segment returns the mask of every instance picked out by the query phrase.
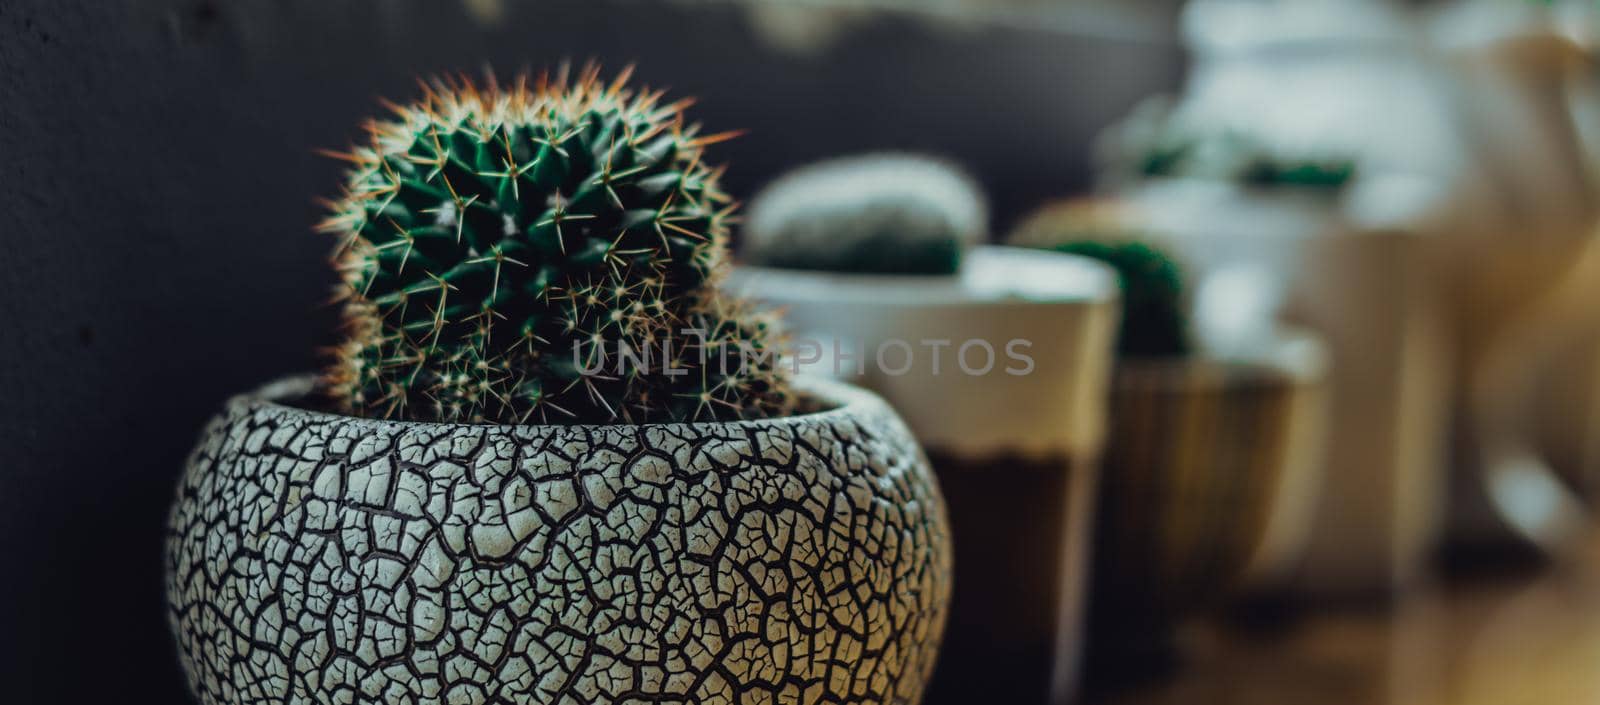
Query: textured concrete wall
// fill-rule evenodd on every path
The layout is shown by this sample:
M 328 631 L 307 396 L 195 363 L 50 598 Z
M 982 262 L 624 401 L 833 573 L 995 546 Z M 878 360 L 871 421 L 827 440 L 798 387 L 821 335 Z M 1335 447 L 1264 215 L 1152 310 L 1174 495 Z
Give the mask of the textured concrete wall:
M 419 72 L 548 64 L 567 57 L 639 62 L 643 79 L 703 97 L 695 112 L 715 129 L 750 128 L 750 136 L 716 152 L 734 164 L 728 185 L 742 196 L 783 166 L 832 153 L 875 147 L 933 149 L 968 162 L 992 190 L 1002 221 L 1041 198 L 1085 185 L 1086 137 L 1144 93 L 1176 84 L 1181 60 L 1171 47 L 1064 37 L 1026 28 L 951 32 L 896 18 L 871 19 L 819 59 L 774 51 L 753 38 L 739 9 L 718 3 L 695 10 L 638 1 L 562 0 L 508 4 L 498 24 L 486 25 L 454 1 L 330 2 L 326 0 L 0 0 L 0 481 L 0 676 L 6 702 L 181 702 L 181 683 L 161 611 L 160 548 L 166 509 L 182 460 L 207 416 L 225 396 L 284 372 L 310 368 L 332 325 L 324 300 L 331 280 L 321 261 L 330 243 L 308 231 L 318 212 L 312 198 L 336 187 L 337 165 L 311 151 L 344 144 L 380 95 L 407 97 Z

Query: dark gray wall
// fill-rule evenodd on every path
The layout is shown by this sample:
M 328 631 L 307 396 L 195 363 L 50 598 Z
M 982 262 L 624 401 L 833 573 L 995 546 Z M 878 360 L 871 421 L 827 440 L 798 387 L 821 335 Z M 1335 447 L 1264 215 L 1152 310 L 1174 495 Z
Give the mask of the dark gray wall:
M 161 606 L 161 542 L 169 488 L 203 420 L 224 397 L 283 373 L 311 368 L 331 329 L 324 239 L 309 232 L 315 196 L 335 190 L 338 166 L 311 150 L 344 145 L 379 96 L 409 97 L 418 72 L 549 65 L 564 57 L 638 62 L 642 79 L 703 98 L 694 113 L 713 129 L 750 128 L 750 135 L 715 152 L 733 164 L 728 185 L 742 196 L 784 166 L 833 153 L 885 147 L 940 151 L 968 163 L 992 191 L 1001 222 L 1039 200 L 1086 184 L 1086 139 L 1143 94 L 1175 85 L 1182 60 L 1169 45 L 1062 36 L 1028 29 L 947 31 L 893 16 L 874 20 L 819 59 L 776 53 L 752 38 L 738 9 L 720 4 L 695 11 L 652 3 L 579 0 L 513 3 L 502 25 L 485 30 L 451 1 L 330 2 L 326 0 L 0 0 L 0 406 L 0 699 L 9 702 L 182 702 L 181 685 Z

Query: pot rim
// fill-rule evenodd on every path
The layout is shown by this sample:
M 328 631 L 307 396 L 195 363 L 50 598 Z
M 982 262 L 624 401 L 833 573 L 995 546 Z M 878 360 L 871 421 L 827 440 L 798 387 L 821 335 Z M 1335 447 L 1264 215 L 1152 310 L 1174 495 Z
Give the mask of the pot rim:
M 1288 327 L 1258 349 L 1242 354 L 1221 354 L 1202 351 L 1179 357 L 1135 357 L 1116 361 L 1114 387 L 1158 381 L 1162 386 L 1227 388 L 1250 384 L 1284 384 L 1295 386 L 1314 384 L 1324 381 L 1328 371 L 1328 352 L 1320 336 L 1306 329 Z
M 522 429 L 533 429 L 540 432 L 582 432 L 619 428 L 658 429 L 743 426 L 768 428 L 805 422 L 810 423 L 860 418 L 889 411 L 887 403 L 874 393 L 844 382 L 806 374 L 797 375 L 793 381 L 795 390 L 805 398 L 821 405 L 819 410 L 762 419 L 744 419 L 713 421 L 594 424 L 516 424 L 439 422 L 370 418 L 311 408 L 294 403 L 316 390 L 318 377 L 313 374 L 297 374 L 279 378 L 229 400 L 227 406 L 229 412 L 244 408 L 263 408 L 304 415 L 323 422 L 403 428 L 492 430 L 506 432 Z
M 964 258 L 959 272 L 951 275 L 929 275 L 838 272 L 739 265 L 733 271 L 726 287 L 779 305 L 792 302 L 920 308 L 1045 306 L 1097 304 L 1120 299 L 1120 289 L 1114 273 L 1107 266 L 1088 258 L 1046 250 L 1004 245 L 982 245 L 972 248 Z

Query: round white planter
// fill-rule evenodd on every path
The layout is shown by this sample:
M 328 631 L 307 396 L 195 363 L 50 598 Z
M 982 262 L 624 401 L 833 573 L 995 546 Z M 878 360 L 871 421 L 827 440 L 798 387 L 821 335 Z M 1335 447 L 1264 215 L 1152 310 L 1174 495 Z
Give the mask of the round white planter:
M 345 417 L 295 406 L 313 387 L 302 377 L 233 399 L 209 427 L 189 462 L 170 518 L 167 577 L 170 617 L 191 687 L 206 705 L 261 703 L 551 703 L 674 702 L 917 703 L 934 664 L 950 592 L 951 550 L 943 500 L 920 450 L 899 418 L 876 396 L 838 383 L 805 379 L 803 389 L 823 410 L 782 419 L 704 424 L 527 427 L 389 422 Z
M 880 393 L 893 404 L 928 451 L 950 507 L 956 543 L 956 588 L 944 656 L 924 705 L 989 702 L 1067 703 L 1075 692 L 1096 471 L 1105 432 L 1105 405 L 1118 312 L 1116 274 L 1092 260 L 1051 252 L 1005 247 L 976 247 L 957 274 L 949 276 L 867 275 L 739 267 L 727 286 L 741 295 L 783 308 L 797 341 L 794 356 L 813 370 L 856 381 Z M 996 354 L 989 367 L 985 345 Z
M 971 457 L 1005 454 L 1039 458 L 1097 453 L 1104 432 L 1104 404 L 1118 313 L 1116 275 L 1098 262 L 1069 255 L 1017 247 L 983 246 L 969 252 L 959 273 L 951 276 L 851 274 L 738 266 L 726 287 L 734 292 L 781 307 L 797 339 L 796 356 L 815 351 L 820 359 L 804 359 L 809 371 L 849 379 L 884 395 L 929 450 Z

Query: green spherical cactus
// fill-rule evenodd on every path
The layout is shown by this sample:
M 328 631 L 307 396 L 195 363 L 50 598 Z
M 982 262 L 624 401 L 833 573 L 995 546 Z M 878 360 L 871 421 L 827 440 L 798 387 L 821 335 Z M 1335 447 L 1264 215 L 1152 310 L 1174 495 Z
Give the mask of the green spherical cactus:
M 863 273 L 906 274 L 949 274 L 956 271 L 966 250 L 986 237 L 987 209 L 982 193 L 972 179 L 947 161 L 919 155 L 885 153 L 831 159 L 792 171 L 765 188 L 752 202 L 742 235 L 741 256 L 752 264 L 780 268 Z
M 1123 298 L 1123 316 L 1117 344 L 1118 355 L 1125 357 L 1165 357 L 1186 355 L 1191 351 L 1187 318 L 1183 306 L 1185 290 L 1181 269 L 1166 253 L 1140 240 L 1140 233 L 1126 224 L 1127 213 L 1117 204 L 1091 201 L 1061 203 L 1047 206 L 1024 220 L 1011 235 L 1010 241 L 1016 244 L 1039 247 L 1100 260 L 1113 268 L 1119 276 Z
M 343 277 L 348 340 L 339 348 L 329 378 L 329 390 L 346 412 L 371 417 L 457 422 L 516 423 L 587 423 L 681 421 L 761 417 L 783 413 L 790 405 L 786 379 L 771 352 L 776 342 L 772 322 L 719 293 L 715 281 L 727 267 L 727 226 L 735 206 L 718 186 L 719 169 L 706 164 L 702 148 L 728 135 L 701 136 L 683 120 L 686 102 L 662 104 L 659 92 L 630 90 L 625 75 L 605 85 L 591 68 L 574 79 L 519 80 L 508 88 L 461 79 L 431 81 L 419 102 L 392 107 L 394 118 L 369 123 L 369 141 L 341 156 L 352 164 L 345 190 L 322 228 L 342 238 L 334 260 Z

